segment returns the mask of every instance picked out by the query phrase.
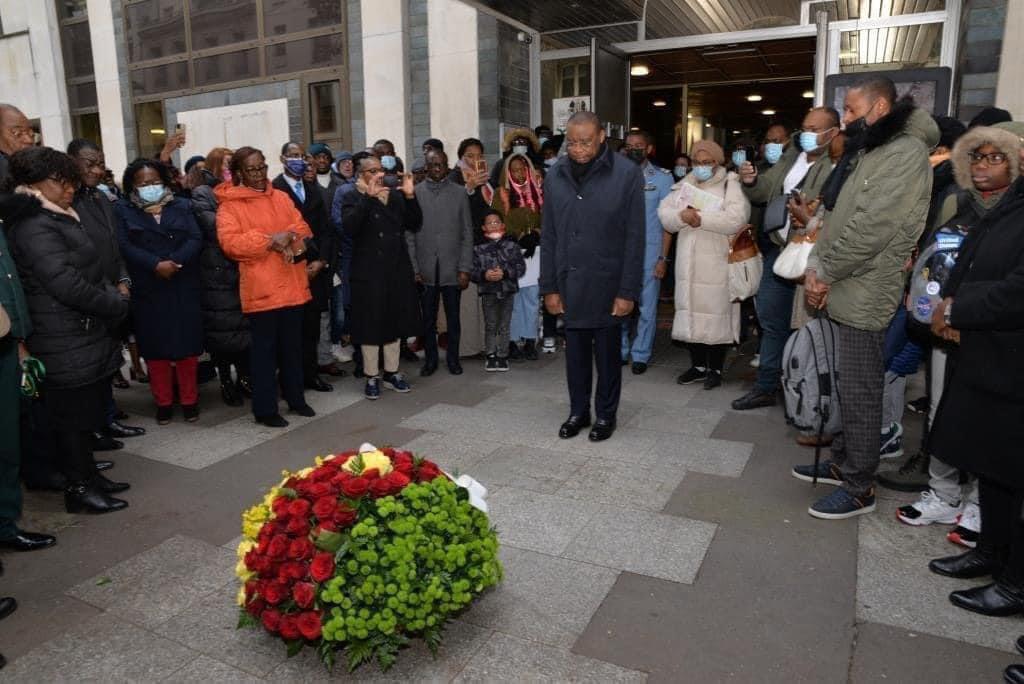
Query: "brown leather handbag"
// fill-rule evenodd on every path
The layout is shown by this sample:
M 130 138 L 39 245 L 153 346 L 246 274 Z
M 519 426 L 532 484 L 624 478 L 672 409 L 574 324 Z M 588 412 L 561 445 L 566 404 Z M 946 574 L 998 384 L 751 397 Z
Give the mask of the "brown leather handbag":
M 742 301 L 756 294 L 758 289 L 763 270 L 763 259 L 753 234 L 753 227 L 747 224 L 731 239 L 728 260 L 729 275 L 728 279 L 730 298 L 734 301 Z

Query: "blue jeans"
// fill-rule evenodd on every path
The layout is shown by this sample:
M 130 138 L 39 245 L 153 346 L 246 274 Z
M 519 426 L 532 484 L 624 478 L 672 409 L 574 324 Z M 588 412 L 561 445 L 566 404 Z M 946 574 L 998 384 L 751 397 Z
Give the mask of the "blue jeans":
M 538 314 L 540 306 L 539 299 L 539 286 L 535 285 L 521 288 L 515 295 L 510 335 L 513 342 L 518 342 L 522 340 L 536 340 L 538 331 Z
M 637 363 L 648 363 L 651 357 L 656 329 L 658 299 L 662 281 L 652 277 L 653 266 L 645 272 L 645 278 L 639 304 L 639 313 L 636 334 L 631 347 L 630 342 L 630 332 L 632 320 L 627 320 L 622 324 L 621 345 L 621 356 L 623 360 L 630 360 Z
M 331 332 L 330 336 L 332 344 L 338 344 L 345 330 L 345 307 L 344 303 L 345 287 L 344 283 L 333 287 L 330 301 L 331 327 Z
M 755 305 L 762 332 L 760 347 L 760 360 L 755 387 L 764 393 L 773 393 L 778 389 L 782 371 L 782 357 L 785 344 L 791 332 L 790 325 L 795 287 L 794 282 L 776 276 L 773 271 L 773 266 L 782 248 L 773 245 L 763 250 L 763 273 L 755 300 Z

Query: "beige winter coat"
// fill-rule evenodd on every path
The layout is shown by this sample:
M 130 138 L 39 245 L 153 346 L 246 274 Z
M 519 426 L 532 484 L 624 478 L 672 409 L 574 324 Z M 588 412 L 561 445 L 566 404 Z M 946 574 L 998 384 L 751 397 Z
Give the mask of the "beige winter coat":
M 672 331 L 672 339 L 705 344 L 730 344 L 738 341 L 740 328 L 740 303 L 731 301 L 728 285 L 728 257 L 731 239 L 748 221 L 750 208 L 737 175 L 719 166 L 712 178 L 705 183 L 697 182 L 692 172 L 673 186 L 672 192 L 661 202 L 658 211 L 664 229 L 671 233 L 678 233 L 675 264 L 675 313 Z M 725 199 L 721 211 L 701 211 L 701 227 L 695 228 L 683 222 L 679 216 L 683 208 L 677 205 L 680 189 L 686 183 Z

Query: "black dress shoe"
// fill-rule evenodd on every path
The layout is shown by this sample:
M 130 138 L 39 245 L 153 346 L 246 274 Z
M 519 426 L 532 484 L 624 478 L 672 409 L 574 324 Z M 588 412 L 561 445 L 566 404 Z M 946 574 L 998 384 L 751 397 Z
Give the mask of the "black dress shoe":
M 115 420 L 110 423 L 104 430 L 104 434 L 108 437 L 119 439 L 127 438 L 144 435 L 146 431 L 143 427 L 125 425 Z
M 54 536 L 46 534 L 22 531 L 18 531 L 16 535 L 6 539 L 0 540 L 0 547 L 22 552 L 38 550 L 52 546 L 57 542 Z
M 949 596 L 951 602 L 957 607 L 987 616 L 1000 617 L 1016 615 L 1024 612 L 1024 592 L 1021 588 L 997 581 L 991 584 L 952 592 Z
M 438 366 L 436 362 L 427 362 L 423 364 L 420 370 L 420 377 L 428 377 L 432 375 L 436 372 Z
M 641 375 L 645 373 L 648 367 L 648 364 L 643 362 L 633 362 L 631 370 L 634 375 Z
M 251 398 L 253 394 L 251 379 L 247 376 L 240 376 L 237 380 L 236 386 L 240 393 L 247 398 Z
M 319 372 L 334 377 L 343 377 L 347 375 L 346 371 L 337 366 L 337 363 L 331 363 L 319 366 Z
M 69 483 L 66 477 L 62 474 L 58 472 L 52 472 L 47 479 L 36 481 L 25 481 L 26 488 L 31 491 L 64 491 Z
M 306 383 L 305 388 L 320 392 L 329 392 L 333 391 L 334 387 L 317 376 L 314 380 Z
M 114 462 L 110 460 L 95 460 L 95 469 L 98 471 L 103 471 L 108 470 L 114 467 Z
M 999 560 L 994 553 L 976 548 L 959 555 L 940 558 L 930 561 L 928 567 L 934 573 L 959 579 L 971 579 L 990 575 L 1000 566 Z
M 458 362 L 454 364 L 449 364 L 448 367 L 449 373 L 452 375 L 460 375 L 464 373 L 462 366 Z
M 125 491 L 130 488 L 130 484 L 125 482 L 116 482 L 109 479 L 97 472 L 92 479 L 93 484 L 102 492 L 108 494 L 112 494 Z
M 13 613 L 17 608 L 17 601 L 12 597 L 0 598 L 0 621 Z
M 270 427 L 279 428 L 287 427 L 289 425 L 288 421 L 279 414 L 276 413 L 265 416 L 256 416 L 255 421 L 260 424 Z
M 598 418 L 595 422 L 588 436 L 589 440 L 593 442 L 597 442 L 606 440 L 611 437 L 615 430 L 617 422 L 613 419 L 608 419 Z
M 77 513 L 81 512 L 99 514 L 112 512 L 124 509 L 129 505 L 126 501 L 112 497 L 101 491 L 95 484 L 88 482 L 81 482 L 70 485 L 65 491 L 64 497 L 67 513 Z
M 123 442 L 98 432 L 93 434 L 92 439 L 92 451 L 111 451 L 123 449 L 124 445 Z
M 131 416 L 122 410 L 120 410 L 115 414 L 114 419 L 118 421 L 126 420 Z
M 223 402 L 229 406 L 235 407 L 242 406 L 244 402 L 237 384 L 229 379 L 221 381 L 221 393 Z
M 1024 684 L 1024 665 L 1018 664 L 1011 664 L 1004 671 L 1003 678 L 1005 683 L 1012 684 Z
M 1019 653 L 1024 654 L 1024 636 L 1022 636 L 1017 638 L 1015 642 L 1015 646 Z
M 731 402 L 732 410 L 741 411 L 764 407 L 774 406 L 776 403 L 776 394 L 765 392 L 755 387 L 745 395 Z
M 581 430 L 591 425 L 590 416 L 578 416 L 572 415 L 561 426 L 559 432 L 559 437 L 563 439 L 568 439 L 577 436 Z
M 290 412 L 303 417 L 312 417 L 316 416 L 315 410 L 307 404 L 297 407 L 290 408 Z

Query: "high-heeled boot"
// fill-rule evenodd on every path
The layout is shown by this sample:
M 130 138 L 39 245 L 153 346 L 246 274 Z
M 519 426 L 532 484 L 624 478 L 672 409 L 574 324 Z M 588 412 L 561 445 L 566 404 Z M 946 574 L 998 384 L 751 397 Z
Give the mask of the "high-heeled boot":
M 128 502 L 108 495 L 102 491 L 94 483 L 87 481 L 75 482 L 64 490 L 65 509 L 69 513 L 77 513 L 82 512 L 99 514 L 117 511 L 128 507 Z

